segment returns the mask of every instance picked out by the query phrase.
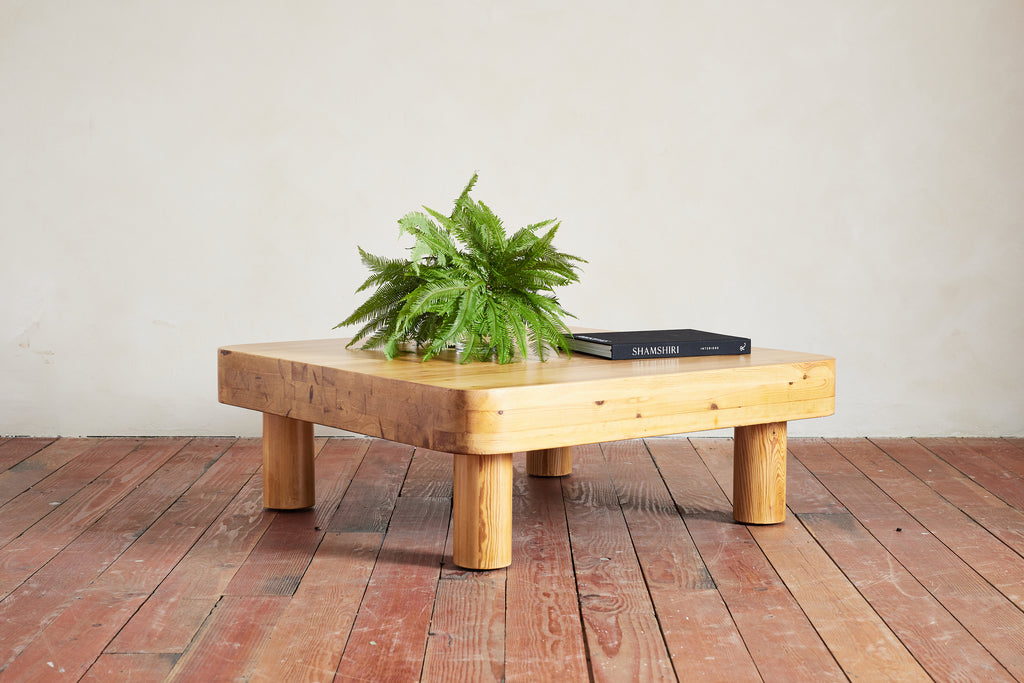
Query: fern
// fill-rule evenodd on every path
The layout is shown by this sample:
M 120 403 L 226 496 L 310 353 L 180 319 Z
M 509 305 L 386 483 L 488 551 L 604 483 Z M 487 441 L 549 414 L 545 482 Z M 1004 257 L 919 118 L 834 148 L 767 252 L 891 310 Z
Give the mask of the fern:
M 370 297 L 337 327 L 362 324 L 348 346 L 363 341 L 362 348 L 382 348 L 390 360 L 405 342 L 416 342 L 426 361 L 453 344 L 462 344 L 461 362 L 494 360 L 503 364 L 534 351 L 543 361 L 546 350 L 570 352 L 563 334 L 569 331 L 562 318 L 572 316 L 561 307 L 553 289 L 577 282 L 581 258 L 558 251 L 552 244 L 560 224 L 550 219 L 521 228 L 510 237 L 492 208 L 469 197 L 479 177 L 474 175 L 456 200 L 450 216 L 428 208 L 408 213 L 399 220 L 399 232 L 415 238 L 408 259 L 392 259 L 372 255 L 360 248 L 360 255 L 370 274 L 356 292 L 377 288 Z

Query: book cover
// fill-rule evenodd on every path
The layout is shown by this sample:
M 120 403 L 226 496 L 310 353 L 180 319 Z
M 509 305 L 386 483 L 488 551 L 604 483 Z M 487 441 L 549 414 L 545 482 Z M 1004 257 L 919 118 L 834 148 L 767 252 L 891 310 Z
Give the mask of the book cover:
M 749 338 L 721 334 L 691 329 L 675 329 L 671 330 L 651 330 L 608 332 L 577 333 L 566 336 L 568 344 L 572 350 L 613 360 L 744 354 L 750 354 L 751 342 Z

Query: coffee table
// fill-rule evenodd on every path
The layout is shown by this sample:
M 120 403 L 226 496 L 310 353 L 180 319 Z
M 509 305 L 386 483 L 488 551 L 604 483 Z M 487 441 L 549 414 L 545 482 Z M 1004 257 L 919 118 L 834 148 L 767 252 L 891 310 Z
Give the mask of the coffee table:
M 506 365 L 487 363 L 458 364 L 455 350 L 426 362 L 411 352 L 388 361 L 381 352 L 346 348 L 345 338 L 226 346 L 218 350 L 219 401 L 263 413 L 264 506 L 273 509 L 300 509 L 314 505 L 313 424 L 317 424 L 454 454 L 453 563 L 467 569 L 494 569 L 511 564 L 512 453 L 526 452 L 528 474 L 536 476 L 563 476 L 572 473 L 571 446 L 734 426 L 734 518 L 741 523 L 770 524 L 785 520 L 787 421 L 833 414 L 836 362 L 829 356 L 754 347 L 749 355 L 616 361 L 580 354 L 550 357 L 546 362 L 530 359 Z

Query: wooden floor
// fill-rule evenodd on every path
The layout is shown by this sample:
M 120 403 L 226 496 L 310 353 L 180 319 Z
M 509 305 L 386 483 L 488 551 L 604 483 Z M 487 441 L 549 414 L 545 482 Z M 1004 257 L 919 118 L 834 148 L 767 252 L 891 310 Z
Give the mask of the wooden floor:
M 1024 439 L 791 440 L 788 483 L 790 512 L 782 526 L 748 527 L 731 522 L 731 439 L 651 439 L 577 448 L 573 475 L 558 480 L 526 477 L 522 455 L 516 458 L 513 565 L 505 571 L 464 572 L 451 565 L 451 456 L 370 439 L 318 439 L 317 507 L 305 512 L 275 513 L 262 510 L 259 440 L 211 439 L 0 439 L 0 681 L 66 680 L 465 681 L 703 680 L 740 681 L 909 680 L 1024 681 Z

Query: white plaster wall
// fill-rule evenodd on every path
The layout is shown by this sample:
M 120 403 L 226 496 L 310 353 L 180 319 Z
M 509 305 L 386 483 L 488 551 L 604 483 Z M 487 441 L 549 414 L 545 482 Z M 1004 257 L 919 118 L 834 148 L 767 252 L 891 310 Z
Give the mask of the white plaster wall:
M 215 348 L 221 344 L 323 337 L 362 300 L 353 291 L 364 276 L 354 247 L 398 255 L 396 219 L 421 203 L 445 210 L 474 170 L 482 173 L 476 194 L 515 225 L 552 216 L 563 220 L 558 246 L 590 259 L 581 283 L 562 294 L 580 324 L 605 328 L 696 327 L 751 336 L 756 344 L 826 353 L 838 358 L 838 405 L 835 417 L 791 425 L 793 435 L 1024 435 L 1024 267 L 1024 4 L 1018 0 L 792 1 L 485 2 L 217 1 L 152 2 L 0 0 L 0 435 L 258 434 L 259 415 L 216 403 Z

